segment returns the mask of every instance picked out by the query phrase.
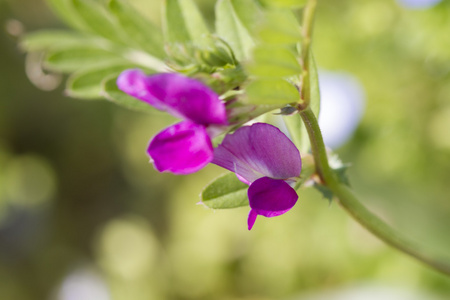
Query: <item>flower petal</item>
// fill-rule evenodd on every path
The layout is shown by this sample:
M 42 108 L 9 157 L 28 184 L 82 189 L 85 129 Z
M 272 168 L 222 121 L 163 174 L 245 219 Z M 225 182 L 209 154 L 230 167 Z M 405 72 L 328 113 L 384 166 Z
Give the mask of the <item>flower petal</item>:
M 287 179 L 291 177 L 299 177 L 301 170 L 301 160 L 299 151 L 286 135 L 282 133 L 279 129 L 271 125 L 263 123 L 257 123 L 250 126 L 241 127 L 232 134 L 227 135 L 223 141 L 214 151 L 214 156 L 213 163 L 231 171 L 236 173 L 243 182 L 250 183 L 262 177 L 270 177 L 276 179 Z
M 248 226 L 248 230 L 251 230 L 255 222 L 258 215 L 257 214 L 254 210 L 251 209 L 249 213 L 248 220 L 247 219 Z
M 183 121 L 167 128 L 162 131 L 153 138 L 150 143 L 147 151 L 153 161 L 155 168 L 161 172 L 167 171 L 176 174 L 189 174 L 198 171 L 209 163 L 213 157 L 213 150 L 211 142 L 204 126 L 193 123 L 189 121 Z
M 207 86 L 200 81 L 175 73 L 164 73 L 147 76 L 141 70 L 134 69 L 122 72 L 117 81 L 117 85 L 122 91 L 147 103 L 160 110 L 164 110 L 173 115 L 180 118 L 187 119 L 195 123 L 205 125 L 214 124 L 223 125 L 227 125 L 227 121 L 225 105 L 219 98 L 217 94 Z
M 298 199 L 298 195 L 293 188 L 288 185 L 285 181 L 264 177 L 257 180 L 251 184 L 248 190 L 248 194 L 251 210 L 248 219 L 248 226 L 250 231 L 256 219 L 256 215 L 261 215 L 267 217 L 273 217 L 281 215 L 290 210 L 296 203 Z

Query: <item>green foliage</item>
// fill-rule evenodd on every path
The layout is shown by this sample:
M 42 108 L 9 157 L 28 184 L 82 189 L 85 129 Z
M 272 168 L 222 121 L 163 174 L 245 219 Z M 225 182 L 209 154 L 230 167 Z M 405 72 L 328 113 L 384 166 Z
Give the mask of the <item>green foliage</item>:
M 309 84 L 308 88 L 310 89 L 309 93 L 310 95 L 310 106 L 312 110 L 316 116 L 317 117 L 319 116 L 320 108 L 320 94 L 319 81 L 317 68 L 315 60 L 312 51 L 310 51 L 309 54 L 309 74 L 306 75 L 310 77 L 309 78 L 308 82 Z
M 84 23 L 74 11 L 75 10 L 73 4 L 72 0 L 45 0 L 48 4 L 60 18 L 73 28 L 80 30 L 85 30 L 86 28 Z
M 90 68 L 97 65 L 104 66 L 111 64 L 115 64 L 118 62 L 126 62 L 119 56 L 112 52 L 95 47 L 87 45 L 86 46 L 76 47 L 70 47 L 61 49 L 57 49 L 49 52 L 44 62 L 46 68 L 55 71 L 70 73 L 86 68 Z
M 28 52 L 43 51 L 51 49 L 56 47 L 59 48 L 67 48 L 73 46 L 81 46 L 95 42 L 95 38 L 84 34 L 72 31 L 62 30 L 42 30 L 40 31 L 32 32 L 26 35 L 21 39 L 20 44 L 21 49 Z
M 125 39 L 116 21 L 106 7 L 102 5 L 98 2 L 90 0 L 72 0 L 75 11 L 84 23 L 85 27 L 89 32 L 103 37 L 107 39 L 121 44 L 125 43 L 124 39 Z
M 256 79 L 249 84 L 246 88 L 247 94 L 247 102 L 254 104 L 278 104 L 291 103 L 295 102 L 299 100 L 299 92 L 293 85 L 282 79 Z
M 43 63 L 44 68 L 53 72 L 59 72 L 72 74 L 67 81 L 66 92 L 68 96 L 83 99 L 99 99 L 103 97 L 130 108 L 148 111 L 148 107 L 145 103 L 137 104 L 138 100 L 132 100 L 116 90 L 110 88 L 113 82 L 107 81 L 108 85 L 103 84 L 104 79 L 116 76 L 122 71 L 128 68 L 138 67 L 147 71 L 160 70 L 164 64 L 157 58 L 164 58 L 163 41 L 162 34 L 158 28 L 123 0 L 111 0 L 107 6 L 105 2 L 82 0 L 49 0 L 49 5 L 70 25 L 78 31 L 54 30 L 44 30 L 30 33 L 21 38 L 20 45 L 23 50 L 30 52 L 42 52 L 46 54 Z M 105 92 L 104 86 L 109 87 Z
M 257 29 L 259 25 L 262 21 L 262 11 L 260 7 L 255 0 L 231 0 L 231 3 L 237 16 L 240 21 L 250 33 L 254 33 Z
M 74 98 L 87 99 L 100 99 L 103 97 L 102 93 L 103 87 L 102 83 L 106 78 L 111 77 L 111 74 L 118 74 L 124 70 L 135 67 L 134 65 L 120 63 L 116 65 L 109 65 L 103 68 L 94 68 L 86 69 L 72 74 L 67 81 L 66 88 L 66 95 Z
M 216 28 L 217 34 L 229 44 L 233 50 L 238 60 L 249 59 L 251 50 L 254 46 L 254 42 L 249 32 L 239 17 L 234 8 L 232 0 L 219 0 L 216 5 Z
M 252 75 L 263 77 L 286 77 L 300 74 L 302 70 L 294 53 L 286 47 L 268 46 L 259 46 L 253 50 L 253 59 L 251 63 L 247 65 L 246 70 Z
M 209 31 L 204 20 L 195 3 L 191 0 L 166 0 L 164 8 L 164 22 L 163 22 L 166 41 L 170 43 L 187 43 L 194 42 L 201 43 L 203 38 L 209 34 Z
M 109 4 L 109 8 L 114 16 L 116 17 L 120 27 L 124 32 L 132 44 L 134 46 L 158 58 L 164 58 L 165 54 L 163 50 L 164 47 L 163 42 L 163 38 L 160 29 L 129 5 L 125 4 L 124 0 L 111 0 Z
M 111 81 L 104 82 L 105 78 L 112 78 L 128 66 L 160 71 L 165 68 L 164 61 L 169 68 L 203 80 L 221 94 L 235 88 L 246 89 L 237 99 L 244 99 L 253 104 L 271 104 L 280 105 L 299 101 L 299 93 L 296 87 L 302 72 L 301 66 L 295 48 L 301 37 L 299 25 L 291 9 L 299 6 L 300 1 L 283 1 L 275 8 L 265 9 L 257 0 L 217 0 L 215 7 L 215 35 L 211 33 L 200 11 L 193 0 L 166 0 L 163 7 L 162 31 L 155 25 L 124 0 L 93 1 L 87 0 L 48 0 L 51 7 L 77 32 L 58 30 L 37 32 L 26 35 L 21 42 L 22 49 L 31 52 L 37 51 L 46 53 L 43 67 L 51 71 L 71 74 L 65 90 L 69 96 L 84 99 L 98 99 L 104 96 L 111 100 L 118 95 L 115 102 L 136 109 L 141 108 L 122 94 L 112 91 L 109 85 Z M 264 3 L 271 7 L 275 3 Z
M 298 56 L 295 50 L 300 38 L 300 27 L 292 11 L 288 9 L 278 9 L 274 10 L 262 10 L 263 16 L 255 35 L 257 39 L 258 45 L 253 49 L 250 61 L 245 64 L 245 70 L 256 79 L 246 87 L 247 97 L 247 102 L 255 104 L 277 104 L 281 105 L 285 104 L 298 102 L 300 99 L 300 94 L 297 87 L 302 71 Z
M 285 9 L 281 9 L 279 10 L 275 10 L 265 11 L 263 19 L 265 21 L 259 26 L 258 37 L 262 43 L 276 45 L 296 45 L 302 39 L 300 26 L 294 14 L 291 10 Z
M 314 183 L 313 187 L 318 191 L 324 200 L 327 200 L 331 205 L 334 196 L 332 191 L 326 186 L 318 183 Z
M 281 8 L 298 8 L 304 6 L 306 2 L 306 0 L 262 0 L 260 1 L 266 5 Z
M 221 209 L 234 208 L 248 205 L 248 201 L 247 192 L 248 186 L 239 180 L 234 173 L 228 173 L 220 177 L 215 180 L 205 188 L 201 194 L 202 202 L 205 205 L 210 208 L 217 209 Z
M 283 116 L 283 120 L 290 134 L 292 140 L 301 153 L 307 153 L 310 149 L 310 143 L 309 139 L 308 134 L 301 118 L 300 114 L 296 113 L 297 114 L 291 115 Z

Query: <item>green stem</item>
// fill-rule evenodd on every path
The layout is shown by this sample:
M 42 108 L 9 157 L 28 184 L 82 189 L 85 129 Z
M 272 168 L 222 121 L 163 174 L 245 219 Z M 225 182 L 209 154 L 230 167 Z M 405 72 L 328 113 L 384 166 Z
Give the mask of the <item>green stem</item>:
M 317 173 L 321 179 L 323 184 L 329 188 L 338 199 L 340 205 L 359 223 L 382 240 L 393 247 L 411 256 L 445 274 L 450 275 L 450 264 L 443 262 L 429 254 L 415 243 L 404 237 L 363 206 L 348 187 L 340 183 L 332 170 L 329 166 L 326 150 L 317 120 L 313 112 L 309 109 L 299 112 L 306 127 L 311 142 L 312 154 L 313 154 Z

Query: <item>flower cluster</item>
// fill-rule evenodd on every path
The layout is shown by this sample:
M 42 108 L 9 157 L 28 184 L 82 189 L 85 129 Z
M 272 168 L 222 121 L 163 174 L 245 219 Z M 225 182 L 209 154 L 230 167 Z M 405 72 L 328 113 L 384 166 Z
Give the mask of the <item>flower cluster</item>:
M 141 70 L 126 70 L 117 79 L 117 86 L 126 93 L 149 104 L 159 110 L 162 110 L 184 120 L 161 131 L 149 142 L 148 153 L 156 169 L 161 172 L 167 171 L 176 174 L 189 174 L 199 170 L 211 162 L 235 173 L 240 180 L 249 185 L 248 196 L 251 210 L 248 219 L 248 230 L 252 228 L 258 215 L 269 217 L 278 216 L 287 212 L 294 206 L 298 198 L 297 193 L 291 186 L 300 175 L 302 163 L 299 151 L 291 141 L 277 128 L 269 124 L 261 123 L 241 127 L 231 134 L 226 135 L 221 144 L 214 150 L 212 144 L 213 132 L 217 132 L 217 128 L 227 129 L 228 124 L 225 104 L 214 91 L 199 81 L 176 73 L 166 73 L 147 76 Z

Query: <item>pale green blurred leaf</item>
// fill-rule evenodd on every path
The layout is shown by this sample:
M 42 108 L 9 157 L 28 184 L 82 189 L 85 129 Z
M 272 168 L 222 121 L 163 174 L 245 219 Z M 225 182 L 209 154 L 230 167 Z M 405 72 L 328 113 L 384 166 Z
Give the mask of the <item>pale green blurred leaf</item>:
M 199 43 L 201 43 L 204 36 L 208 35 L 209 31 L 203 18 L 195 3 L 191 0 L 166 0 L 164 8 L 164 30 L 166 41 L 170 43 L 186 43 L 192 41 Z
M 125 33 L 127 37 L 134 45 L 156 57 L 161 58 L 165 58 L 163 38 L 161 33 L 161 29 L 156 26 L 138 12 L 126 2 L 121 0 L 111 0 L 109 4 L 110 10 L 119 22 L 120 27 Z
M 253 32 L 260 22 L 261 22 L 262 12 L 260 7 L 255 0 L 231 0 L 232 5 L 235 11 L 235 12 L 239 19 L 249 32 Z
M 99 35 L 112 41 L 124 44 L 120 30 L 118 24 L 116 24 L 116 21 L 105 8 L 99 2 L 90 0 L 73 0 L 73 5 L 79 15 L 83 20 L 87 29 L 91 32 Z
M 253 61 L 246 68 L 249 73 L 256 76 L 267 77 L 282 77 L 295 75 L 301 73 L 302 69 L 298 62 L 294 53 L 287 48 L 283 47 L 275 47 L 259 46 L 253 50 Z
M 84 45 L 92 43 L 95 38 L 78 33 L 78 32 L 62 30 L 42 30 L 33 32 L 27 34 L 21 38 L 20 45 L 21 49 L 28 52 L 48 50 L 49 49 Z
M 88 99 L 99 99 L 103 98 L 102 92 L 103 86 L 102 84 L 105 79 L 113 75 L 117 75 L 126 69 L 132 68 L 137 66 L 127 64 L 120 64 L 108 66 L 104 68 L 93 68 L 74 73 L 69 78 L 66 84 L 66 94 L 71 97 L 75 98 Z
M 333 197 L 334 196 L 332 191 L 326 186 L 321 184 L 315 183 L 314 183 L 313 187 L 319 192 L 324 200 L 326 200 L 331 204 Z
M 305 5 L 307 1 L 305 0 L 261 0 L 261 2 L 267 5 L 275 7 L 284 8 L 297 8 L 301 7 Z
M 261 41 L 265 43 L 272 44 L 278 44 L 289 45 L 298 43 L 301 39 L 301 29 L 299 24 L 292 11 L 285 9 L 283 10 L 279 10 L 267 11 L 264 16 L 265 22 L 260 27 L 258 36 Z
M 300 114 L 297 113 L 292 115 L 283 116 L 283 120 L 289 132 L 291 139 L 295 145 L 301 153 L 306 153 L 309 151 L 310 145 L 308 134 L 301 118 Z M 302 172 L 303 170 L 305 168 L 302 168 Z
M 69 25 L 76 29 L 83 30 L 87 29 L 84 23 L 80 18 L 80 17 L 76 12 L 72 0 L 46 0 L 47 3 L 58 16 Z
M 204 189 L 201 194 L 202 202 L 205 205 L 210 208 L 217 209 L 221 209 L 234 208 L 248 205 L 248 197 L 247 195 L 248 185 L 240 181 L 234 173 L 228 173 L 220 177 L 215 180 Z
M 150 105 L 142 101 L 128 95 L 120 90 L 117 85 L 117 79 L 118 75 L 113 75 L 103 80 L 102 86 L 102 90 L 101 95 L 103 96 L 108 100 L 128 109 L 144 112 L 149 112 L 154 113 L 155 109 Z M 148 74 L 148 71 L 145 72 Z
M 285 104 L 294 102 L 298 102 L 300 96 L 298 91 L 296 87 L 286 81 L 282 79 L 257 79 L 249 84 L 246 89 L 247 97 L 247 102 L 254 104 Z
M 320 96 L 319 81 L 317 68 L 315 60 L 312 51 L 310 51 L 309 54 L 309 84 L 311 101 L 310 104 L 312 110 L 316 116 L 317 117 L 319 116 L 320 108 Z
M 254 44 L 253 40 L 248 31 L 238 16 L 230 0 L 219 0 L 216 5 L 216 28 L 217 34 L 229 44 L 233 50 L 238 60 L 248 59 L 252 48 Z
M 94 66 L 104 66 L 110 64 L 115 64 L 121 62 L 127 62 L 123 59 L 114 53 L 95 47 L 86 46 L 84 47 L 73 47 L 60 49 L 49 52 L 44 62 L 45 67 L 51 70 L 71 73 L 86 68 L 91 68 Z

